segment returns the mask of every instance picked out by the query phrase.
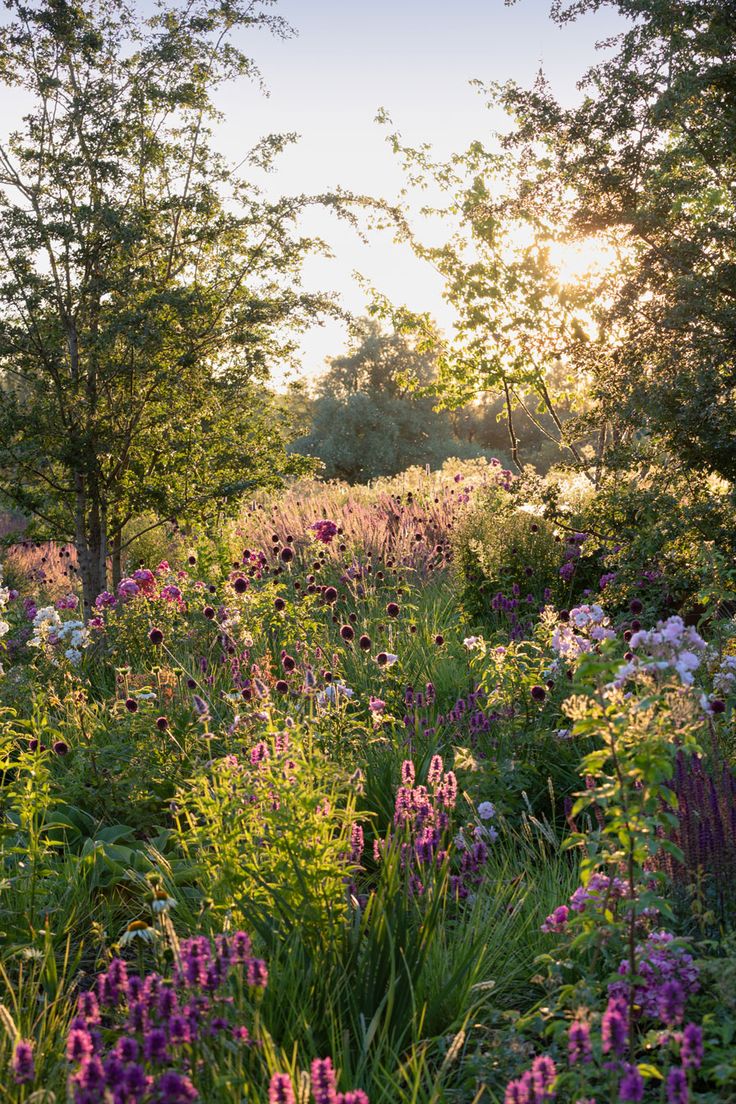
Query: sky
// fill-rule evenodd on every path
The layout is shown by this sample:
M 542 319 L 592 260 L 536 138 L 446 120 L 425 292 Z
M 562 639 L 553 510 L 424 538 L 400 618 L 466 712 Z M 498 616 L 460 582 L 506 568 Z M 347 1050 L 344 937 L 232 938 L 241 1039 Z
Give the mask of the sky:
M 569 104 L 578 98 L 577 81 L 596 59 L 596 43 L 623 29 L 623 23 L 610 7 L 561 28 L 549 19 L 550 0 L 521 0 L 509 7 L 501 0 L 282 0 L 273 8 L 296 29 L 296 36 L 284 41 L 258 30 L 243 38 L 243 45 L 258 64 L 269 91 L 268 98 L 244 82 L 223 91 L 217 101 L 225 117 L 217 132 L 218 145 L 237 162 L 260 137 L 270 132 L 298 132 L 301 140 L 280 157 L 276 171 L 262 181 L 271 194 L 323 193 L 334 186 L 395 200 L 403 182 L 399 164 L 386 142 L 386 130 L 374 122 L 378 108 L 385 108 L 405 140 L 412 145 L 429 142 L 442 157 L 464 148 L 474 139 L 486 139 L 502 120 L 494 118 L 470 80 L 488 82 L 512 79 L 528 87 L 541 67 L 559 99 Z M 304 280 L 309 289 L 338 290 L 345 307 L 358 314 L 366 308 L 366 291 L 352 276 L 356 271 L 392 301 L 431 312 L 445 328 L 451 326 L 451 315 L 442 300 L 440 278 L 426 263 L 416 260 L 407 246 L 397 246 L 388 232 L 374 234 L 366 246 L 353 231 L 323 212 L 311 215 L 304 228 L 327 239 L 335 259 L 309 261 Z M 330 323 L 305 335 L 301 349 L 302 371 L 308 380 L 324 370 L 326 358 L 343 351 L 347 332 L 340 323 Z M 275 381 L 281 385 L 290 373 L 278 372 Z

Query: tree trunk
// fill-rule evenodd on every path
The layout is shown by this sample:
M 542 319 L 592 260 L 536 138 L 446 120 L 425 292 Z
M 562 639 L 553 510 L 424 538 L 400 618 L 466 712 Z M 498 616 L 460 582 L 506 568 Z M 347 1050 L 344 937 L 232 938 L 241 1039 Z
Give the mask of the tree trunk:
M 113 592 L 117 594 L 117 589 L 122 577 L 122 532 L 117 532 L 111 539 L 111 556 L 112 586 Z

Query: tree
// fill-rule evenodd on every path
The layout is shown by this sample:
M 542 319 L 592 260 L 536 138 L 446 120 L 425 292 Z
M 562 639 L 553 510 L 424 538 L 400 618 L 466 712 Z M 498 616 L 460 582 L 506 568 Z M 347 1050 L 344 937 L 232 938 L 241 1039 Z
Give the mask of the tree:
M 401 204 L 386 209 L 400 240 L 408 241 L 417 255 L 431 263 L 444 279 L 444 296 L 455 312 L 454 334 L 442 339 L 426 316 L 393 306 L 377 296 L 374 310 L 391 319 L 401 332 L 413 334 L 420 347 L 433 350 L 439 371 L 433 389 L 443 406 L 456 409 L 483 396 L 504 401 L 508 454 L 520 470 L 525 458 L 520 454 L 516 409 L 555 447 L 567 450 L 568 458 L 594 478 L 580 447 L 586 434 L 571 432 L 570 409 L 584 407 L 586 376 L 580 373 L 578 356 L 591 340 L 594 285 L 587 281 L 569 282 L 562 277 L 553 250 L 566 238 L 560 219 L 566 201 L 544 189 L 545 161 L 526 149 L 522 158 L 502 148 L 499 134 L 490 148 L 479 141 L 447 161 L 435 161 L 430 146 L 408 147 L 397 132 L 388 136 L 393 150 L 403 161 L 407 182 Z M 427 246 L 415 226 L 440 217 L 444 241 Z M 413 191 L 425 194 L 419 218 L 412 216 L 404 200 Z M 383 111 L 378 120 L 390 122 Z
M 269 202 L 217 153 L 212 143 L 213 94 L 224 81 L 256 74 L 253 64 L 234 42 L 238 33 L 257 26 L 284 36 L 290 28 L 268 11 L 271 0 L 161 0 L 152 15 L 143 16 L 119 0 L 6 0 L 13 18 L 0 29 L 0 71 L 3 81 L 31 101 L 21 129 L 0 146 L 0 495 L 34 519 L 47 536 L 75 541 L 86 604 L 106 585 L 109 556 L 117 577 L 127 521 L 146 510 L 162 519 L 204 517 L 217 505 L 299 466 L 298 458 L 285 456 L 277 426 L 271 424 L 264 384 L 270 363 L 291 353 L 291 332 L 331 305 L 327 299 L 302 293 L 298 280 L 302 259 L 316 244 L 299 236 L 295 226 L 309 196 Z M 267 168 L 290 136 L 270 136 L 250 158 Z
M 629 259 L 608 302 L 598 302 L 598 317 L 608 345 L 589 348 L 579 362 L 591 370 L 601 411 L 623 430 L 646 430 L 684 463 L 736 480 L 736 9 L 733 0 L 617 0 L 613 5 L 628 22 L 612 53 L 584 76 L 582 104 L 563 110 L 542 80 L 530 91 L 508 84 L 500 97 L 518 122 L 508 144 L 521 153 L 544 146 L 549 160 L 541 197 L 549 186 L 570 196 L 569 224 L 572 234 L 613 234 L 628 245 Z M 561 24 L 603 7 L 603 0 L 556 1 L 552 15 Z
M 414 394 L 410 381 L 430 385 L 436 373 L 434 357 L 430 353 L 417 349 L 409 338 L 396 332 L 385 334 L 375 319 L 361 319 L 354 324 L 351 346 L 345 355 L 331 359 L 328 371 L 318 381 L 317 396 L 313 405 L 311 433 L 294 443 L 295 450 L 321 458 L 328 477 L 359 483 L 399 472 L 412 465 L 427 464 L 437 467 L 450 456 L 481 456 L 482 450 L 458 440 L 454 435 L 448 414 L 433 410 L 433 399 Z

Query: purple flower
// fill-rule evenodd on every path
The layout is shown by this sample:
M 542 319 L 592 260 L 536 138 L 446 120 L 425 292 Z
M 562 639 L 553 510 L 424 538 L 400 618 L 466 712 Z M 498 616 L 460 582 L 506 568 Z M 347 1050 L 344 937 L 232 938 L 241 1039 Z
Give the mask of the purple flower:
M 603 1014 L 601 1023 L 602 1035 L 602 1048 L 604 1054 L 611 1051 L 620 1056 L 624 1053 L 628 1038 L 628 1031 L 626 1019 L 626 1007 L 616 998 L 610 998 L 606 1010 Z
M 11 1061 L 11 1069 L 14 1081 L 18 1084 L 31 1083 L 35 1076 L 35 1065 L 32 1041 L 20 1039 L 15 1044 Z
M 592 1050 L 590 1036 L 590 1028 L 588 1024 L 579 1020 L 571 1022 L 568 1032 L 568 1059 L 571 1066 L 580 1063 L 589 1063 L 592 1059 Z
M 666 1088 L 668 1104 L 688 1104 L 689 1095 L 687 1077 L 684 1069 L 678 1067 L 674 1067 L 670 1069 L 666 1082 Z
M 93 1054 L 94 1048 L 92 1038 L 87 1030 L 78 1028 L 73 1028 L 69 1033 L 67 1038 L 66 1055 L 68 1061 L 76 1064 L 80 1063 Z
M 539 1055 L 532 1062 L 531 1073 L 535 1094 L 535 1100 L 538 1104 L 542 1104 L 553 1099 L 555 1095 L 552 1086 L 557 1075 L 556 1067 L 553 1060 L 548 1055 Z
M 559 933 L 565 931 L 569 918 L 569 908 L 565 905 L 559 905 L 551 914 L 547 916 L 544 922 L 541 926 L 541 930 L 546 933 Z
M 277 1073 L 271 1077 L 269 1085 L 269 1104 L 294 1104 L 295 1100 L 291 1078 L 287 1074 Z
M 684 1027 L 680 1055 L 682 1063 L 685 1068 L 700 1068 L 704 1052 L 703 1039 L 703 1033 L 701 1027 L 694 1023 L 689 1023 Z
M 324 1059 L 315 1059 L 311 1065 L 311 1088 L 315 1104 L 337 1104 L 336 1081 L 331 1059 L 328 1057 Z
M 168 1060 L 167 1043 L 167 1036 L 165 1030 L 159 1027 L 153 1027 L 146 1034 L 144 1040 L 144 1056 L 146 1060 L 155 1063 L 160 1063 Z
M 644 1082 L 640 1073 L 637 1067 L 633 1065 L 627 1065 L 619 1086 L 619 1100 L 624 1104 L 639 1104 L 643 1100 L 644 1092 Z
M 669 1026 L 681 1021 L 684 1015 L 685 1001 L 685 992 L 679 981 L 673 979 L 664 983 L 659 993 L 659 1013 L 662 1020 Z
M 199 1095 L 189 1078 L 174 1071 L 167 1071 L 159 1076 L 155 1085 L 155 1100 L 161 1104 L 189 1104 L 199 1099 Z

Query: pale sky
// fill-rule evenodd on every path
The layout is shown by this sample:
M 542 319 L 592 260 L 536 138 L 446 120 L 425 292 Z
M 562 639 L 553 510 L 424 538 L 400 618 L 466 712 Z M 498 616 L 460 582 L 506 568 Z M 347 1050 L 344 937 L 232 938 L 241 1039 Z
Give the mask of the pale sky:
M 274 132 L 298 132 L 301 140 L 282 155 L 271 175 L 246 170 L 272 195 L 325 193 L 336 187 L 396 202 L 403 179 L 398 161 L 386 143 L 386 129 L 374 122 L 378 108 L 385 108 L 408 145 L 430 144 L 442 158 L 465 148 L 472 140 L 488 141 L 504 120 L 491 114 L 471 79 L 486 83 L 511 79 L 529 87 L 541 66 L 559 99 L 569 103 L 579 96 L 575 84 L 596 58 L 595 43 L 621 31 L 624 22 L 606 3 L 602 11 L 561 28 L 549 19 L 550 0 L 520 0 L 511 7 L 499 0 L 279 0 L 272 8 L 293 26 L 297 35 L 284 41 L 261 30 L 245 32 L 240 44 L 259 66 L 270 95 L 244 81 L 220 91 L 216 100 L 225 117 L 216 134 L 216 142 L 232 163 L 240 162 L 261 137 Z M 313 211 L 305 222 L 303 231 L 327 239 L 335 258 L 310 260 L 304 273 L 308 290 L 337 290 L 345 307 L 356 314 L 365 311 L 366 293 L 352 275 L 356 271 L 391 301 L 431 313 L 446 330 L 452 326 L 452 315 L 442 299 L 440 277 L 425 263 L 415 259 L 408 246 L 396 246 L 388 232 L 373 234 L 366 246 L 351 229 L 324 212 Z M 329 323 L 306 334 L 301 348 L 302 374 L 310 380 L 324 370 L 326 358 L 343 352 L 347 333 L 343 324 Z M 0 90 L 2 132 L 14 128 L 23 112 L 20 99 L 9 89 Z M 285 372 L 278 372 L 273 382 L 283 385 Z
M 260 67 L 271 95 L 264 99 L 257 90 L 241 84 L 222 95 L 219 102 L 227 118 L 218 137 L 229 156 L 238 160 L 263 133 L 296 130 L 302 139 L 282 156 L 266 186 L 278 193 L 324 192 L 334 186 L 395 200 L 403 180 L 398 164 L 385 140 L 385 130 L 374 122 L 378 108 L 384 107 L 408 144 L 430 143 L 444 156 L 463 148 L 475 139 L 485 140 L 502 120 L 494 119 L 469 81 L 476 78 L 484 82 L 512 79 L 528 86 L 541 65 L 559 99 L 570 103 L 579 95 L 575 84 L 596 58 L 595 43 L 623 29 L 620 17 L 609 8 L 563 28 L 549 20 L 549 0 L 521 0 L 510 8 L 501 0 L 280 0 L 275 9 L 295 27 L 298 36 L 284 42 L 257 31 L 243 42 Z M 310 262 L 306 275 L 309 288 L 338 289 L 347 308 L 358 313 L 365 307 L 365 293 L 351 276 L 356 269 L 389 298 L 417 310 L 430 310 L 444 327 L 452 321 L 442 301 L 440 278 L 405 247 L 396 247 L 388 233 L 374 236 L 366 247 L 349 228 L 337 225 L 331 216 L 313 215 L 307 228 L 330 241 L 336 259 Z M 326 357 L 341 352 L 346 331 L 331 323 L 308 334 L 303 343 L 303 373 L 309 378 L 321 372 Z

